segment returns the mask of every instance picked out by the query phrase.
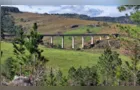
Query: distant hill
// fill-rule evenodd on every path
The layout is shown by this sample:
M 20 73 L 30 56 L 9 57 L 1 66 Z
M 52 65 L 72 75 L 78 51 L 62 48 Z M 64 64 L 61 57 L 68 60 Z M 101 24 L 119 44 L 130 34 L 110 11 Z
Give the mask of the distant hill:
M 125 16 L 115 17 L 91 17 L 86 15 L 80 14 L 71 14 L 68 13 L 64 14 L 51 14 L 53 15 L 57 15 L 69 18 L 76 18 L 85 20 L 89 20 L 100 21 L 108 22 L 121 23 L 130 24 L 134 24 L 134 23 L 130 18 L 129 16 Z
M 1 10 L 8 12 L 19 13 L 20 13 L 20 10 L 16 7 L 3 6 L 2 5 Z
M 68 18 L 75 18 L 85 20 L 91 20 L 98 21 L 111 22 L 118 23 L 131 24 L 135 24 L 130 18 L 129 16 L 114 17 L 91 17 L 86 15 L 80 14 L 74 14 L 66 13 L 64 14 L 51 14 L 50 15 L 54 15 L 61 16 Z M 1 9 L 2 10 L 14 13 L 20 13 L 21 11 L 16 7 L 2 6 Z M 47 13 L 42 14 L 45 15 L 49 15 L 49 14 Z
M 130 21 L 130 17 L 122 16 L 120 17 L 95 17 L 91 18 L 91 20 L 102 21 L 110 22 L 121 23 L 130 24 L 134 24 L 134 23 L 131 19 Z

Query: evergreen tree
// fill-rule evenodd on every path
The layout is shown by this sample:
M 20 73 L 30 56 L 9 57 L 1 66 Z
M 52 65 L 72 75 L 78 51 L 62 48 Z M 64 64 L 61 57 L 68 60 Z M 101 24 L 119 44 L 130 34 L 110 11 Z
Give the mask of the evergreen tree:
M 140 38 L 139 40 L 140 36 L 140 26 L 139 28 L 140 20 L 140 5 L 124 5 L 117 8 L 122 12 L 123 11 L 125 11 L 131 9 L 133 9 L 133 12 L 131 14 L 131 19 L 136 22 L 137 22 L 138 25 L 134 27 L 130 26 L 126 26 L 118 25 L 119 28 L 120 26 L 121 31 L 125 33 L 127 37 L 123 37 L 119 39 L 122 41 L 122 45 L 126 48 L 125 49 L 130 52 L 129 55 L 129 56 L 131 59 L 131 64 L 128 63 L 130 62 L 126 62 L 126 64 L 131 71 L 131 73 L 133 76 L 133 85 L 136 86 L 137 79 L 137 75 L 139 70 L 138 65 L 139 67 L 140 55 Z M 126 43 L 123 43 L 124 42 Z
M 120 58 L 119 59 L 119 54 L 116 52 L 112 52 L 110 48 L 108 48 L 110 47 L 106 48 L 103 54 L 99 57 L 99 61 L 98 61 L 97 65 L 100 71 L 99 71 L 101 74 L 101 76 L 105 82 L 105 85 L 114 85 L 112 84 L 116 82 L 113 81 L 117 80 L 117 76 L 116 75 L 118 68 L 121 68 L 122 62 Z
M 17 61 L 16 63 L 16 60 L 10 57 L 11 58 L 6 59 L 4 63 L 0 65 L 1 67 L 1 71 L 2 77 L 3 75 L 6 79 L 11 80 L 12 80 L 14 76 L 16 73 L 17 72 L 19 71 L 19 65 Z
M 34 74 L 34 79 L 36 79 L 36 82 L 39 81 L 40 76 L 41 77 L 40 75 L 44 73 L 46 63 L 48 60 L 43 56 L 42 55 L 43 49 L 42 51 L 39 47 L 39 45 L 42 41 L 43 36 L 42 38 L 42 36 L 38 34 L 37 29 L 37 23 L 34 23 L 33 28 L 33 29 L 30 33 L 25 40 L 25 46 L 27 50 L 28 51 L 29 51 L 30 60 L 29 61 L 30 66 L 33 67 L 32 70 L 31 69 L 33 76 Z M 35 86 L 37 83 L 34 83 Z
M 42 36 L 40 36 L 37 32 L 37 28 L 38 27 L 34 28 L 28 36 L 26 35 L 24 35 L 23 29 L 19 30 L 19 35 L 18 33 L 17 39 L 16 37 L 13 43 L 14 51 L 14 53 L 16 57 L 15 59 L 11 59 L 11 60 L 10 62 L 8 58 L 8 61 L 6 60 L 8 63 L 12 63 L 7 67 L 11 67 L 8 69 L 11 70 L 13 74 L 11 75 L 15 75 L 15 73 L 21 73 L 33 76 L 33 85 L 38 85 L 43 78 L 42 77 L 45 73 L 46 63 L 48 60 L 42 55 L 43 49 L 42 51 L 39 47 L 40 41 L 42 41 Z
M 21 66 L 25 66 L 27 62 L 27 56 L 25 54 L 25 45 L 24 47 L 25 41 L 24 42 L 25 37 L 24 32 L 21 28 L 19 31 L 19 36 L 16 38 L 15 39 L 13 43 L 14 51 L 15 56 L 16 54 L 16 58 L 18 61 L 16 62 L 18 62 L 20 66 L 20 72 L 19 70 L 20 75 L 22 72 L 22 68 L 26 68 Z
M 4 39 L 5 35 L 3 34 L 15 34 L 16 31 L 15 28 L 16 27 L 14 22 L 14 18 L 7 12 L 2 9 L 1 12 L 1 38 Z
M 52 68 L 51 68 L 47 81 L 47 85 L 50 86 L 56 86 L 56 78 Z
M 96 66 L 94 66 L 90 68 L 88 67 L 84 68 L 80 67 L 77 69 L 76 69 L 73 67 L 70 68 L 68 74 L 68 81 L 71 86 L 97 86 L 98 84 L 98 76 L 97 71 L 95 67 Z

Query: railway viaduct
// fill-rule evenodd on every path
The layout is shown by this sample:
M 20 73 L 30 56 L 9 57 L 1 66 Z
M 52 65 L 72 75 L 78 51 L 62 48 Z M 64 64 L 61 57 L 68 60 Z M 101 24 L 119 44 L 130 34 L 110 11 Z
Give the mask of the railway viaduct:
M 111 38 L 109 37 L 112 36 L 117 37 L 121 35 L 119 34 L 41 34 L 41 36 L 46 37 L 50 37 L 50 42 L 53 46 L 53 37 L 62 37 L 61 40 L 62 38 L 61 43 L 61 48 L 64 48 L 64 37 L 70 36 L 72 39 L 71 43 L 72 41 L 72 45 L 71 45 L 74 50 L 75 46 L 75 38 L 76 36 L 81 37 L 81 41 L 82 47 L 83 49 L 84 47 L 85 40 L 84 37 L 88 36 L 91 37 L 91 44 L 94 44 L 94 37 L 97 37 L 98 36 L 100 41 L 101 39 L 102 41 L 102 37 L 106 37 L 107 40 Z M 11 37 L 16 35 L 4 35 L 7 37 Z

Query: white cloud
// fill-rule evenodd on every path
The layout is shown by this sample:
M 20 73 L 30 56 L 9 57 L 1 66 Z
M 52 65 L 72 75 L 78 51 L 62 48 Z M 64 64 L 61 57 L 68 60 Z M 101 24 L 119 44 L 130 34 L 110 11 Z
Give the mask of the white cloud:
M 60 14 L 65 13 L 71 13 L 84 14 L 92 17 L 105 16 L 116 17 L 120 16 L 124 16 L 125 14 L 131 12 L 129 11 L 123 12 L 119 12 L 117 8 L 117 6 L 111 6 L 95 5 L 59 5 L 55 6 L 49 5 L 44 6 L 42 5 L 33 5 L 35 6 L 29 5 L 9 5 L 10 6 L 14 6 L 19 8 L 20 11 L 32 12 L 37 13 L 35 12 L 42 13 L 62 13 Z M 7 6 L 9 6 L 7 5 L 5 5 Z

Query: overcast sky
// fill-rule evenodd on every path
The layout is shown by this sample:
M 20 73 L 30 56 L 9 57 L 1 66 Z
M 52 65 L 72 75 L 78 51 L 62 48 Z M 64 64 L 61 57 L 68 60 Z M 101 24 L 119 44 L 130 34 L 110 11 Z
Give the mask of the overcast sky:
M 66 13 L 71 13 L 84 14 L 92 17 L 105 16 L 115 17 L 124 16 L 127 12 L 129 15 L 129 11 L 123 12 L 119 12 L 117 8 L 119 6 L 115 5 L 5 5 L 7 6 L 11 6 L 18 7 L 20 11 L 30 12 L 39 13 L 50 13 L 48 14 L 55 13 L 61 13 L 59 14 Z

